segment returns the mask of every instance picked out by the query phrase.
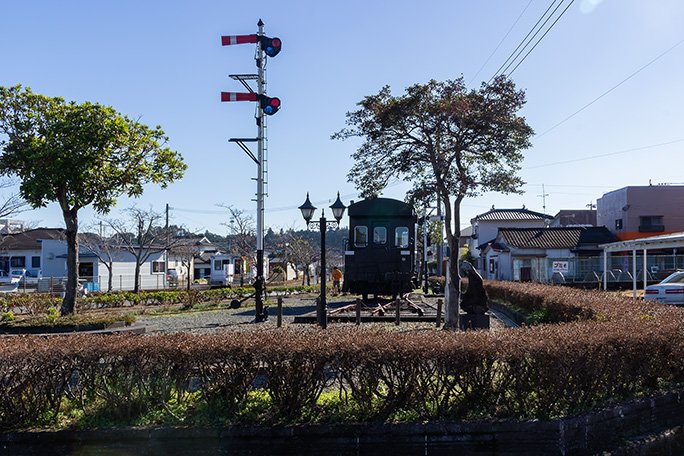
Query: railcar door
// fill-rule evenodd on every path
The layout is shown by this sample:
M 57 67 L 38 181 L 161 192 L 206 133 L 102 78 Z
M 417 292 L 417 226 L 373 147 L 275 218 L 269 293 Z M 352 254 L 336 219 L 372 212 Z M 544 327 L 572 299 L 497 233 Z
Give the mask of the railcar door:
M 394 256 L 398 272 L 412 274 L 413 256 L 412 252 L 413 248 L 410 241 L 410 231 L 408 226 L 400 224 L 394 228 L 393 239 L 393 244 Z
M 378 273 L 383 274 L 392 270 L 391 267 L 391 258 L 390 251 L 388 222 L 384 221 L 373 221 L 372 226 L 372 241 L 373 259 L 376 265 Z

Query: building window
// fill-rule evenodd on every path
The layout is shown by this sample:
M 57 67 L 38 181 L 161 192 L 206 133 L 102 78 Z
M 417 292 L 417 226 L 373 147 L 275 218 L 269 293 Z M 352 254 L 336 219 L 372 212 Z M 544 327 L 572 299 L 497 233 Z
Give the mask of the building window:
M 152 273 L 165 273 L 166 270 L 164 261 L 153 261 L 152 264 Z
M 10 260 L 10 267 L 15 268 L 24 268 L 26 264 L 25 257 L 11 257 Z
M 40 259 L 42 259 L 38 256 L 33 256 L 31 262 L 31 267 L 35 269 L 41 268 L 40 267 L 41 263 Z
M 616 219 L 615 222 L 615 229 L 618 230 L 624 229 L 623 228 L 623 219 Z
M 409 245 L 409 231 L 408 227 L 397 227 L 395 230 L 395 246 L 399 248 L 407 248 Z
M 84 279 L 85 280 L 92 281 L 94 276 L 94 264 L 92 263 L 79 263 L 79 277 Z
M 356 226 L 354 230 L 354 247 L 363 247 L 367 246 L 368 242 L 368 228 L 365 226 Z
M 663 216 L 641 216 L 640 221 L 639 232 L 659 232 L 664 231 L 663 220 Z
M 387 241 L 387 229 L 384 227 L 375 227 L 373 231 L 373 240 L 374 244 L 385 244 Z

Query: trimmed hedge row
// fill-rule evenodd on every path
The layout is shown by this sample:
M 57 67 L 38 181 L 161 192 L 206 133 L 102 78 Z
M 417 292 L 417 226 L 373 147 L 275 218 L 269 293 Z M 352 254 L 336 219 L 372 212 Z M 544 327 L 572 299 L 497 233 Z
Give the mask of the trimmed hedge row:
M 217 304 L 234 299 L 240 299 L 255 292 L 253 288 L 234 287 L 236 288 L 219 288 L 206 290 L 144 291 L 137 294 L 129 292 L 95 293 L 84 298 L 78 299 L 77 310 L 100 308 L 116 308 L 133 305 L 156 306 L 183 304 L 189 307 L 202 303 L 208 303 Z M 37 315 L 46 313 L 49 307 L 59 308 L 62 299 L 49 294 L 37 293 L 8 293 L 0 296 L 0 313 L 9 312 Z M 286 287 L 269 288 L 268 292 L 283 295 L 313 291 L 313 287 L 307 286 L 292 286 Z
M 492 332 L 474 332 L 366 330 L 333 326 L 324 332 L 313 328 L 250 331 L 212 335 L 102 336 L 80 334 L 46 339 L 28 336 L 0 339 L 0 427 L 13 428 L 56 423 L 66 411 L 86 421 L 104 417 L 110 422 L 135 424 L 151 413 L 173 423 L 197 422 L 200 415 L 210 422 L 253 423 L 328 421 L 427 420 L 470 418 L 513 417 L 525 418 L 561 416 L 684 381 L 684 315 L 682 309 L 650 304 L 603 293 L 539 285 L 488 283 L 489 289 L 514 294 L 523 301 L 580 309 L 579 316 L 592 315 L 591 319 Z

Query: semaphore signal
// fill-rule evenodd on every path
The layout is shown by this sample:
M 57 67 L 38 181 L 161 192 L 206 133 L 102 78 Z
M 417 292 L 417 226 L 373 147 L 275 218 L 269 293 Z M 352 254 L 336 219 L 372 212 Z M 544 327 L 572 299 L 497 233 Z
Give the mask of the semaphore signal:
M 233 138 L 229 140 L 238 144 L 258 166 L 257 180 L 257 263 L 256 267 L 257 275 L 254 285 L 256 310 L 255 322 L 264 322 L 267 318 L 268 314 L 263 305 L 263 296 L 265 287 L 264 272 L 264 253 L 263 249 L 264 235 L 265 157 L 265 116 L 275 114 L 281 107 L 280 98 L 266 96 L 265 65 L 266 57 L 274 57 L 281 51 L 282 41 L 278 38 L 271 38 L 264 35 L 264 24 L 260 19 L 257 25 L 259 29 L 257 34 L 221 36 L 221 42 L 223 46 L 231 45 L 257 43 L 256 65 L 259 73 L 255 75 L 230 75 L 231 78 L 240 81 L 249 92 L 245 93 L 233 92 L 221 92 L 221 102 L 251 101 L 258 102 L 256 121 L 258 129 L 258 138 Z M 257 142 L 259 152 L 255 155 L 244 142 Z M 256 92 L 247 84 L 251 80 L 256 80 L 257 84 Z

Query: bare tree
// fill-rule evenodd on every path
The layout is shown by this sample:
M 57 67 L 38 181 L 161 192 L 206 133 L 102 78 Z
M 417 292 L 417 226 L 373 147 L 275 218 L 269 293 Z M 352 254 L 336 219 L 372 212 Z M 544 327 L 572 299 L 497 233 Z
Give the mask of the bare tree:
M 181 258 L 182 264 L 186 267 L 188 272 L 187 277 L 187 289 L 190 290 L 191 280 L 190 271 L 193 265 L 194 256 L 200 253 L 199 247 L 193 239 L 172 239 L 168 250 L 176 256 Z
M 79 237 L 80 244 L 83 248 L 95 256 L 108 270 L 107 292 L 113 291 L 113 265 L 115 260 L 123 258 L 124 253 L 119 236 L 104 237 L 102 233 L 96 234 L 92 233 L 84 233 Z M 109 223 L 101 219 L 100 226 L 104 223 Z
M 169 243 L 167 233 L 161 224 L 163 215 L 152 210 L 143 210 L 132 207 L 125 210 L 130 217 L 128 221 L 116 220 L 106 220 L 107 225 L 115 231 L 115 236 L 122 250 L 130 253 L 135 259 L 135 273 L 134 292 L 138 294 L 140 285 L 140 267 L 154 254 L 164 252 L 167 248 L 171 248 L 174 240 Z
M 22 199 L 18 193 L 10 193 L 8 194 L 4 194 L 0 199 L 0 218 L 7 218 L 24 211 L 28 210 L 30 207 L 26 201 Z M 0 180 L 0 189 L 9 189 L 17 185 L 16 179 L 4 178 Z
M 287 244 L 286 249 L 287 261 L 296 267 L 294 268 L 301 267 L 303 271 L 302 284 L 310 285 L 310 275 L 309 271 L 311 264 L 313 264 L 316 254 L 310 243 L 302 239 L 297 239 L 293 237 Z
M 220 204 L 218 206 L 228 209 L 230 216 L 229 223 L 221 223 L 228 228 L 229 235 L 228 236 L 230 244 L 229 247 L 232 253 L 245 257 L 252 258 L 256 250 L 256 230 L 255 223 L 252 217 L 243 211 L 228 205 Z

